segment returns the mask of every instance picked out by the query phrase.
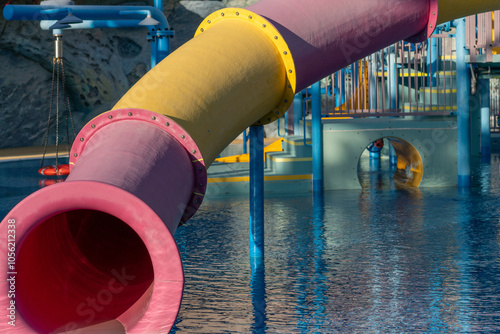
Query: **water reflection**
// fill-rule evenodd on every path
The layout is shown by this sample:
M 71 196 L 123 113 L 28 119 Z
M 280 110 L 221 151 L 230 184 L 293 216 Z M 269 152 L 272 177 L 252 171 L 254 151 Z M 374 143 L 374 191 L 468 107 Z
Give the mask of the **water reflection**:
M 314 276 L 313 280 L 314 288 L 314 293 L 313 304 L 315 309 L 313 316 L 317 320 L 314 327 L 317 332 L 325 326 L 325 315 L 327 298 L 325 296 L 328 289 L 327 280 L 327 275 L 328 269 L 323 257 L 324 257 L 325 244 L 324 233 L 324 221 L 325 207 L 324 194 L 316 192 L 313 195 L 313 233 L 314 237 L 313 241 L 314 249 Z
M 179 228 L 175 236 L 182 256 L 186 279 L 183 303 L 173 333 L 369 333 L 444 332 L 461 333 L 500 332 L 500 197 L 499 155 L 492 155 L 491 165 L 478 163 L 473 169 L 472 188 L 464 193 L 453 187 L 431 189 L 366 188 L 362 190 L 328 192 L 322 197 L 295 195 L 265 198 L 265 261 L 260 265 L 249 263 L 249 198 L 222 198 L 205 202 L 193 220 Z M 2 182 L 1 209 L 6 213 L 18 200 L 38 188 L 38 176 L 15 181 L 12 170 L 7 171 L 0 166 L 0 178 Z M 380 175 L 368 174 L 367 182 L 380 185 Z M 21 164 L 21 170 L 30 166 Z
M 267 316 L 266 307 L 266 295 L 265 272 L 265 268 L 264 259 L 261 257 L 253 257 L 250 259 L 251 265 L 251 289 L 253 312 L 253 317 L 254 321 L 251 328 L 252 333 L 265 333 L 266 331 Z

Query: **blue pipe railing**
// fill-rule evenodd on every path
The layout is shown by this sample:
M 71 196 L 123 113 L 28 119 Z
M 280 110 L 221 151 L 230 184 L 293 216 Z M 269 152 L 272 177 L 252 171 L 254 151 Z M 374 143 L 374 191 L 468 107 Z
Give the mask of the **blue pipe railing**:
M 48 5 L 6 5 L 3 11 L 4 17 L 8 20 L 20 20 L 41 21 L 40 25 L 43 30 L 53 30 L 53 34 L 62 34 L 62 30 L 75 29 L 116 28 L 147 27 L 149 31 L 148 35 L 148 39 L 151 43 L 151 68 L 166 57 L 170 52 L 170 45 L 169 38 L 174 35 L 163 12 L 163 2 L 160 0 L 155 0 L 155 7 L 147 6 L 92 6 L 70 5 L 66 6 Z M 69 15 L 83 22 L 67 24 L 56 24 L 61 20 L 65 19 Z M 53 29 L 56 27 L 61 29 Z
M 149 14 L 153 18 L 159 22 L 158 29 L 170 29 L 164 13 L 155 7 L 147 6 L 93 6 L 73 5 L 61 7 L 51 5 L 47 6 L 33 5 L 6 5 L 3 11 L 5 19 L 10 20 L 39 21 L 56 20 L 60 20 L 66 17 L 70 13 L 83 20 L 112 20 L 116 21 L 125 20 L 143 20 Z

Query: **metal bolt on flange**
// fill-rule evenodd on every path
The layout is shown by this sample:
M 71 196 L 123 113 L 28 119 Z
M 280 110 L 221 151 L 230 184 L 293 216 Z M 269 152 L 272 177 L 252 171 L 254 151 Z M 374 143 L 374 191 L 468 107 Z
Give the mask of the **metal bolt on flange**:
M 156 117 L 154 116 L 152 116 L 152 120 L 156 120 Z
M 132 116 L 133 115 L 132 112 L 128 112 L 128 116 Z
M 91 128 L 95 128 L 96 127 L 94 123 L 93 125 L 92 123 Z
M 168 126 L 170 125 L 169 122 L 166 122 L 165 125 Z
M 83 136 L 81 139 L 80 137 L 80 141 L 83 142 L 84 140 Z
M 185 139 L 185 135 L 183 135 L 179 136 L 183 139 Z
M 108 118 L 111 119 L 114 117 L 111 115 L 109 115 Z

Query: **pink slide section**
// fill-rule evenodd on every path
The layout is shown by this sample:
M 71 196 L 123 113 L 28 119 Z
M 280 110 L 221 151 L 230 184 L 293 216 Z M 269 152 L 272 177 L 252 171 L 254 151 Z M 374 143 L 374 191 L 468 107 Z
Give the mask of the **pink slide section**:
M 275 26 L 287 42 L 295 63 L 297 80 L 297 86 L 296 91 L 300 91 L 313 83 L 346 66 L 380 49 L 403 39 L 407 39 L 413 42 L 425 40 L 431 35 L 435 28 L 438 17 L 438 0 L 360 0 L 356 1 L 334 0 L 317 0 L 313 1 L 289 0 L 262 0 L 247 9 L 265 17 Z

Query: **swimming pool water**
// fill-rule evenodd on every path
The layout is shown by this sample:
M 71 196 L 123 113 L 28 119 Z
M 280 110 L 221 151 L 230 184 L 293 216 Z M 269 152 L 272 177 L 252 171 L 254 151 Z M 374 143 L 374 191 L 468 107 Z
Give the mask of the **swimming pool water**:
M 364 165 L 363 182 L 370 187 L 363 190 L 325 192 L 325 196 L 313 198 L 309 193 L 265 198 L 265 266 L 251 274 L 248 245 L 249 203 L 247 197 L 230 197 L 207 200 L 192 220 L 178 229 L 175 235 L 183 261 L 186 283 L 182 306 L 173 333 L 401 333 L 405 332 L 448 333 L 500 332 L 500 196 L 499 155 L 493 155 L 490 163 L 474 162 L 473 187 L 468 191 L 459 191 L 455 188 L 397 189 L 389 184 L 389 170 L 382 166 L 383 173 Z M 28 171 L 32 162 L 0 163 L 0 213 L 2 217 L 22 198 L 38 188 L 38 176 Z

